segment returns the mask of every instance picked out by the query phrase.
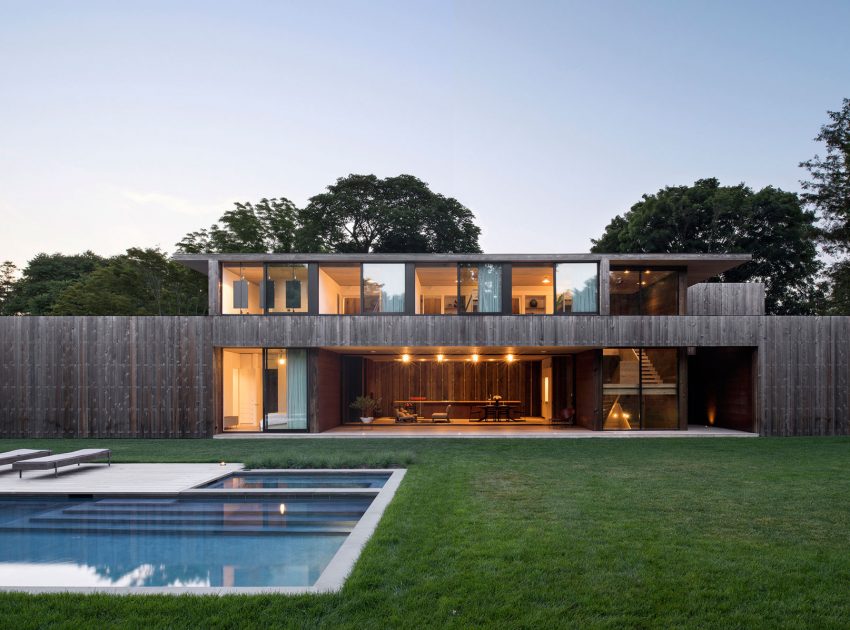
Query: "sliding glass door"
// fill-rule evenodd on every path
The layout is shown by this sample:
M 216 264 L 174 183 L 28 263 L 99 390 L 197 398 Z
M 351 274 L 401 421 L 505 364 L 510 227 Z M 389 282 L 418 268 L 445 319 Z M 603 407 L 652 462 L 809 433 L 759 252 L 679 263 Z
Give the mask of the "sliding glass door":
M 254 432 L 307 431 L 307 350 L 301 349 L 224 348 L 222 352 L 222 377 L 223 431 L 228 432 Z

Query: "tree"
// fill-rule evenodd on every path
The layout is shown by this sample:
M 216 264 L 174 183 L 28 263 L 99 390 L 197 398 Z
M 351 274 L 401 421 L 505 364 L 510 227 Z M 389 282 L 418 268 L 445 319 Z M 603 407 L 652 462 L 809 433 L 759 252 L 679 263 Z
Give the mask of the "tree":
M 89 251 L 77 255 L 69 255 L 40 253 L 30 260 L 18 280 L 13 283 L 12 287 L 0 309 L 3 315 L 25 314 L 30 315 L 48 315 L 60 293 L 82 277 L 90 273 L 105 263 L 105 259 Z
M 0 267 L 0 311 L 2 308 L 3 304 L 13 289 L 17 272 L 17 267 L 10 261 L 4 261 Z
M 807 205 L 818 213 L 820 221 L 820 242 L 828 253 L 836 257 L 826 274 L 828 286 L 826 313 L 838 315 L 850 313 L 850 259 L 846 256 L 850 251 L 850 99 L 844 99 L 842 110 L 827 112 L 831 122 L 822 126 L 815 140 L 825 144 L 827 154 L 822 158 L 817 155 L 799 165 L 809 171 L 811 179 L 800 183 L 804 191 L 802 198 Z
M 474 214 L 456 200 L 433 192 L 426 183 L 411 175 L 403 175 L 381 179 L 373 175 L 360 175 L 352 174 L 327 187 L 327 191 L 311 198 L 306 208 L 301 211 L 301 229 L 299 233 L 299 249 L 318 246 L 320 251 L 365 253 L 370 252 L 480 252 L 479 239 L 480 229 L 474 222 Z
M 804 209 L 797 194 L 770 187 L 754 192 L 746 185 L 722 186 L 713 178 L 696 181 L 693 186 L 667 187 L 652 195 L 646 195 L 627 212 L 611 221 L 600 238 L 592 241 L 594 252 L 621 253 L 751 253 L 754 260 L 724 274 L 715 280 L 733 282 L 757 281 L 765 283 L 767 312 L 773 314 L 808 314 L 817 310 L 818 298 L 817 275 L 822 266 L 817 257 L 815 214 Z
M 799 164 L 810 172 L 811 180 L 800 182 L 804 192 L 802 196 L 803 201 L 820 213 L 822 239 L 830 253 L 845 252 L 850 251 L 850 99 L 844 98 L 842 110 L 827 112 L 831 122 L 822 126 L 815 140 L 826 144 L 826 155 L 822 158 L 816 155 L 811 159 Z
M 268 199 L 264 198 L 256 204 L 246 203 L 235 203 L 235 208 L 224 213 L 218 223 L 214 223 L 209 230 L 204 229 L 187 234 L 177 245 L 179 251 L 187 253 L 212 253 L 217 252 L 240 253 L 286 253 L 293 252 L 298 224 L 298 208 L 285 197 Z
M 207 294 L 206 277 L 170 260 L 166 254 L 158 249 L 130 248 L 125 254 L 111 258 L 105 264 L 66 288 L 59 295 L 50 312 L 56 315 L 201 315 L 207 312 Z

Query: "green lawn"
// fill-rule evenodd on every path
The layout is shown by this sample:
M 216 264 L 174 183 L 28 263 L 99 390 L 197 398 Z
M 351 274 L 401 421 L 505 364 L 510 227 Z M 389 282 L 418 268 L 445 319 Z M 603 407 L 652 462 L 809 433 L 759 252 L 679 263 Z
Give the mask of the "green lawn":
M 684 439 L 232 440 L 174 441 L 109 440 L 116 461 L 282 461 L 296 465 L 407 462 L 409 473 L 341 593 L 321 596 L 193 597 L 38 596 L 0 595 L 0 628 L 287 627 L 299 628 L 554 627 L 847 628 L 850 623 L 850 438 L 720 439 Z M 14 448 L 29 445 L 69 450 L 104 441 L 3 440 L 0 446 Z

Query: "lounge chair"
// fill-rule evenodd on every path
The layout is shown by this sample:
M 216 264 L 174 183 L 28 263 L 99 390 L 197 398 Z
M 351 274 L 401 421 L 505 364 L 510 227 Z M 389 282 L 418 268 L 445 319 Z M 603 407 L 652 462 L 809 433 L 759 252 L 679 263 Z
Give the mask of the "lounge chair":
M 450 403 L 446 408 L 445 412 L 438 412 L 432 414 L 432 422 L 450 422 L 450 413 L 452 406 Z
M 58 476 L 58 468 L 75 464 L 97 460 L 107 459 L 109 465 L 111 466 L 111 450 L 107 449 L 81 449 L 81 450 L 24 460 L 13 463 L 13 470 L 19 471 L 19 478 L 24 470 L 38 470 L 53 469 L 55 476 Z
M 18 449 L 1 453 L 0 454 L 0 465 L 12 464 L 18 461 L 52 455 L 52 450 L 26 449 Z
M 417 422 L 417 416 L 411 413 L 405 409 L 401 407 L 396 409 L 396 423 L 413 423 Z

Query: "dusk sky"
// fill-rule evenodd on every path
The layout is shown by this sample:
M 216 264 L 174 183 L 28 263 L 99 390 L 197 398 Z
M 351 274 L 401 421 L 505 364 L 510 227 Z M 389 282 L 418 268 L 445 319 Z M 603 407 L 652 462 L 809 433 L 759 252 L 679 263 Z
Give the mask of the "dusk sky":
M 611 218 L 658 188 L 715 176 L 724 183 L 797 190 L 804 172 L 796 165 L 819 150 L 812 137 L 850 91 L 850 2 L 659 2 L 378 2 L 374 1 L 264 2 L 9 2 L 0 2 L 0 257 L 22 265 L 38 251 L 119 253 L 131 246 L 160 246 L 170 251 L 185 232 L 208 226 L 235 202 L 285 195 L 299 205 L 348 173 L 413 174 L 444 195 L 455 197 L 476 214 L 486 252 L 585 252 Z

